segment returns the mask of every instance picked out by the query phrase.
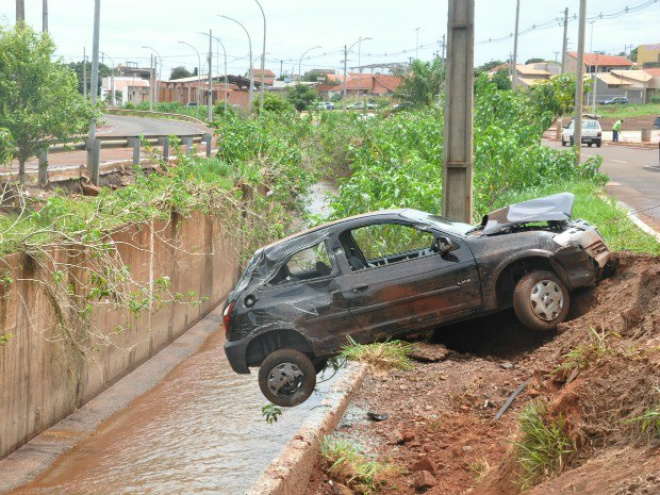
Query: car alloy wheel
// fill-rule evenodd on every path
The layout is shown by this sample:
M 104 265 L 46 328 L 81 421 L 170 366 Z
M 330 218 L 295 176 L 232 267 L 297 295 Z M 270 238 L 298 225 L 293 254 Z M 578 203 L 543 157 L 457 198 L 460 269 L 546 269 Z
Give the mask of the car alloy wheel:
M 296 349 L 280 349 L 268 355 L 261 364 L 259 371 L 259 385 L 264 396 L 274 404 L 286 407 L 292 407 L 305 401 L 312 393 L 316 384 L 316 371 L 314 365 L 308 356 Z
M 540 318 L 549 322 L 558 318 L 563 308 L 563 303 L 564 299 L 562 289 L 554 282 L 550 280 L 542 280 L 533 287 L 530 296 L 530 303 L 535 314 Z

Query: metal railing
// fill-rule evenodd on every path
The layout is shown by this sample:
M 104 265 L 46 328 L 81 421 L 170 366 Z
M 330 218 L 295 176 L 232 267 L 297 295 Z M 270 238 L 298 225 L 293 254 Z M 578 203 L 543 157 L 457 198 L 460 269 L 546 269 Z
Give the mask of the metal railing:
M 92 183 L 98 186 L 100 177 L 100 169 L 101 149 L 133 148 L 132 161 L 133 165 L 140 165 L 143 143 L 163 147 L 162 159 L 166 161 L 170 159 L 170 146 L 173 138 L 178 140 L 178 144 L 186 147 L 186 154 L 192 154 L 194 143 L 205 143 L 206 157 L 211 157 L 212 145 L 212 134 L 200 133 L 181 134 L 179 135 L 166 134 L 144 136 L 140 135 L 112 136 L 98 136 L 91 142 L 87 140 L 53 144 L 48 149 L 41 152 L 38 156 L 38 182 L 41 186 L 48 184 L 48 163 L 50 154 L 87 150 L 87 168 L 90 173 Z

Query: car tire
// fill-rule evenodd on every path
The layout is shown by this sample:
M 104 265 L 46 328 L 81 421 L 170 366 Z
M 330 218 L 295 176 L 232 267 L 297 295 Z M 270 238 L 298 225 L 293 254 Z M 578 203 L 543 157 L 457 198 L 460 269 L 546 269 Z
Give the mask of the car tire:
M 597 140 L 596 143 L 597 148 L 600 148 L 602 145 L 602 140 Z
M 316 383 L 316 371 L 314 365 L 309 357 L 303 353 L 294 349 L 280 349 L 268 355 L 261 364 L 258 376 L 260 388 L 264 396 L 273 404 L 284 407 L 293 407 L 306 401 L 313 393 Z
M 561 143 L 562 147 L 565 147 L 566 146 L 566 142 L 562 137 Z
M 514 289 L 513 300 L 514 311 L 519 321 L 526 327 L 535 331 L 548 331 L 553 330 L 566 319 L 570 308 L 570 295 L 568 289 L 556 275 L 550 271 L 538 270 L 527 274 L 521 278 Z
M 569 146 L 572 147 L 574 146 L 574 140 L 572 136 L 569 139 Z
M 591 141 L 588 143 L 588 146 L 591 148 L 592 147 L 594 143 Z

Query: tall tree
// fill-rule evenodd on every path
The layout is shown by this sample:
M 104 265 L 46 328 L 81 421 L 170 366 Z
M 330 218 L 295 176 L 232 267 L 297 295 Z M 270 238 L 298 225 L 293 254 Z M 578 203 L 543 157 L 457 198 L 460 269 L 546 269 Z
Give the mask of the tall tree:
M 432 106 L 444 86 L 445 72 L 445 67 L 443 62 L 440 57 L 436 57 L 430 62 L 419 60 L 414 60 L 411 65 L 408 73 L 403 75 L 403 79 L 395 94 L 398 99 L 405 101 L 415 106 Z
M 78 90 L 81 94 L 85 94 L 84 87 L 84 66 L 82 61 L 78 62 L 72 62 L 67 65 L 75 74 L 78 82 Z M 99 77 L 98 86 L 100 95 L 100 90 L 102 83 L 102 78 L 108 77 L 112 74 L 112 70 L 106 65 L 99 62 Z M 91 78 L 90 76 L 92 68 L 92 62 L 85 62 L 88 76 L 87 79 L 87 94 L 91 94 Z
M 48 145 L 48 141 L 53 139 L 66 140 L 72 135 L 84 133 L 94 112 L 77 90 L 75 74 L 60 62 L 53 60 L 55 45 L 47 34 L 37 33 L 21 22 L 12 28 L 0 27 L 0 127 L 7 130 L 15 147 L 14 156 L 19 162 L 19 179 L 22 184 L 25 180 L 25 162 Z
M 183 66 L 179 66 L 172 69 L 170 77 L 170 80 L 180 79 L 184 78 L 191 77 L 194 75 Z

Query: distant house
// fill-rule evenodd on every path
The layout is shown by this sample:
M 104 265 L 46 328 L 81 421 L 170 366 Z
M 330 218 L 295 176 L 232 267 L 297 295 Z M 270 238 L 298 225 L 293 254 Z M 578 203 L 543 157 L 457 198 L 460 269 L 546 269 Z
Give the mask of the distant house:
M 652 66 L 655 67 L 660 67 L 660 44 L 653 44 L 649 45 L 641 45 L 638 47 L 637 60 L 637 64 L 644 67 Z
M 585 53 L 584 58 L 584 70 L 586 73 L 603 72 L 610 72 L 613 70 L 628 70 L 632 68 L 634 63 L 622 56 L 617 56 L 598 54 Z M 577 58 L 578 56 L 576 52 L 567 52 L 566 63 L 566 72 L 574 74 L 577 70 Z
M 561 67 L 559 64 L 551 63 L 532 63 L 534 64 L 520 65 L 516 65 L 516 85 L 521 89 L 525 89 L 539 83 L 547 81 L 552 77 L 559 74 L 561 71 Z
M 118 98 L 120 104 L 130 103 L 135 105 L 149 101 L 150 87 L 149 81 L 136 77 L 127 77 L 115 76 L 114 81 L 115 93 L 121 93 L 121 97 Z M 102 77 L 101 94 L 101 99 L 105 100 L 112 89 L 112 77 Z
M 261 69 L 252 69 L 253 79 L 255 83 L 261 83 L 262 79 L 266 86 L 273 86 L 276 76 L 274 72 L 268 69 L 264 69 L 264 77 L 262 78 Z
M 403 79 L 399 76 L 375 74 L 351 73 L 347 75 L 347 81 L 345 86 L 343 82 L 343 75 L 335 75 L 329 79 L 336 83 L 333 85 L 322 85 L 319 90 L 323 97 L 324 91 L 330 97 L 336 94 L 342 95 L 346 86 L 346 93 L 348 98 L 356 98 L 360 96 L 384 96 L 393 94 L 401 83 Z
M 616 96 L 624 96 L 628 98 L 630 103 L 639 104 L 648 102 L 650 92 L 653 88 L 653 77 L 644 70 L 613 70 L 606 73 L 596 73 L 596 86 L 597 100 L 601 101 Z

